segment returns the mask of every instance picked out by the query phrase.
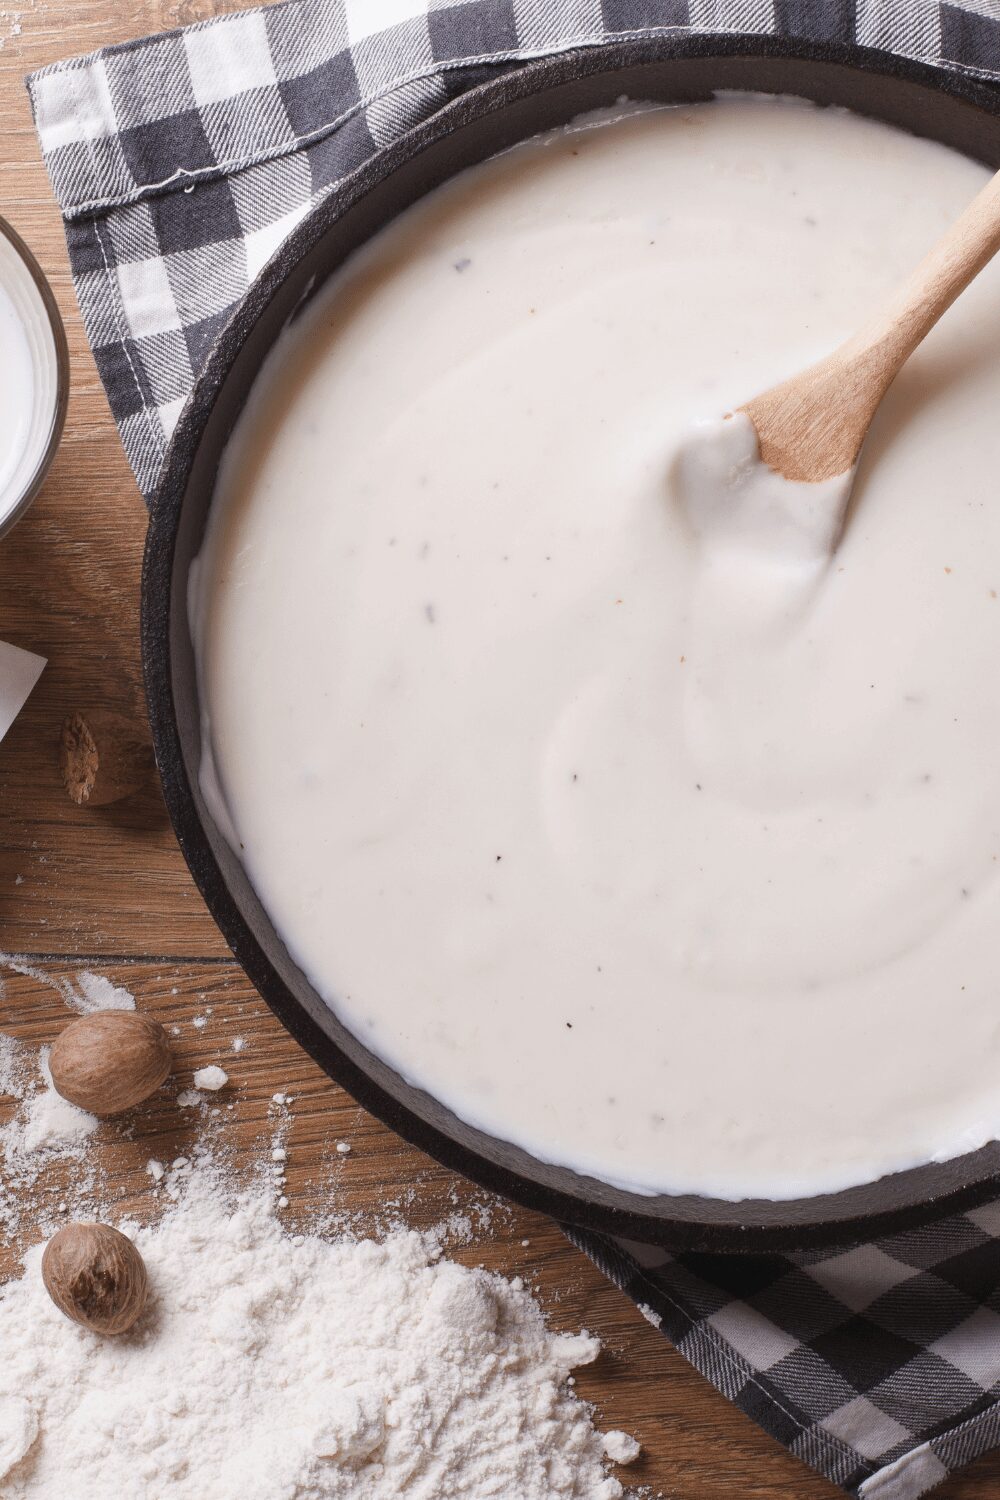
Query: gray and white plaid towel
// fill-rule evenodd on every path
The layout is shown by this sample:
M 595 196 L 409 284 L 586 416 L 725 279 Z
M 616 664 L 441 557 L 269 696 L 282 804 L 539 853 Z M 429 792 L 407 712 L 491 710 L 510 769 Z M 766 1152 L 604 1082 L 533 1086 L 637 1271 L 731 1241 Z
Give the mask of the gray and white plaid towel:
M 122 440 L 144 495 L 152 495 L 172 428 L 214 337 L 248 284 L 294 225 L 353 168 L 481 78 L 552 53 L 671 31 L 773 33 L 861 43 L 1000 81 L 1000 0 L 464 0 L 289 0 L 49 67 L 28 80 L 45 160 L 64 216 L 74 279 L 88 334 Z M 714 1385 L 789 1449 L 845 1489 L 870 1500 L 911 1500 L 976 1456 L 1000 1444 L 1000 1202 L 925 1228 L 838 1253 L 755 1257 L 678 1256 L 570 1230 L 571 1236 Z

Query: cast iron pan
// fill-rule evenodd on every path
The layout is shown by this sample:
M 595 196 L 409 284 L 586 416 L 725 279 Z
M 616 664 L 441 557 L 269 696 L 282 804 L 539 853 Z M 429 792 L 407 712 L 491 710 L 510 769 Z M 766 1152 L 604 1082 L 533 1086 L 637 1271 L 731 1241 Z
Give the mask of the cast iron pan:
M 994 1144 L 947 1163 L 927 1165 L 843 1192 L 789 1202 L 747 1201 L 736 1204 L 692 1195 L 645 1197 L 539 1162 L 523 1151 L 469 1127 L 434 1099 L 403 1081 L 337 1021 L 290 958 L 228 845 L 213 824 L 198 791 L 199 713 L 185 598 L 189 564 L 200 545 L 219 458 L 260 365 L 282 327 L 344 258 L 412 202 L 453 174 L 519 140 L 619 98 L 683 102 L 707 99 L 715 89 L 788 93 L 846 107 L 936 139 L 994 167 L 1000 164 L 1000 97 L 974 82 L 860 48 L 717 36 L 663 38 L 580 50 L 501 75 L 461 97 L 354 174 L 295 231 L 250 290 L 223 331 L 176 429 L 150 526 L 144 561 L 142 643 L 151 722 L 166 800 L 183 853 L 213 915 L 240 963 L 279 1019 L 326 1071 L 388 1125 L 452 1169 L 534 1209 L 578 1225 L 680 1249 L 764 1252 L 845 1243 L 924 1222 L 937 1213 L 969 1207 L 1000 1192 L 1000 1145 Z

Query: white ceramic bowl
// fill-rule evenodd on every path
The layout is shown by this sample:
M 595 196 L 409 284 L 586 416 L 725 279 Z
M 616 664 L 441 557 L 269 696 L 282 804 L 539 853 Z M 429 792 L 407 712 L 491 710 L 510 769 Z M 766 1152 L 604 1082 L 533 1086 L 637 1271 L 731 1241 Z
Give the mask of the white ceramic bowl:
M 52 291 L 31 252 L 10 225 L 0 218 L 0 286 L 13 307 L 25 337 L 32 373 L 32 395 L 26 428 L 20 435 L 12 465 L 0 463 L 0 537 L 22 517 L 38 491 L 57 448 L 64 424 L 69 385 L 68 354 L 64 329 Z

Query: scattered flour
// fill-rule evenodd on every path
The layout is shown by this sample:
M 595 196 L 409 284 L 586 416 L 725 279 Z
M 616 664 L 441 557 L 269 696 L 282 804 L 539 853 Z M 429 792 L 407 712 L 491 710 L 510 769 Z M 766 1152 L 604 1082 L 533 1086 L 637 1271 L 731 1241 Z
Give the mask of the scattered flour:
M 87 1149 L 87 1140 L 99 1123 L 97 1118 L 64 1101 L 53 1089 L 47 1066 L 47 1050 L 39 1051 L 0 1032 L 0 1095 L 14 1102 L 14 1113 L 0 1129 L 0 1229 L 8 1239 L 17 1239 L 26 1224 L 49 1233 L 62 1209 L 50 1201 L 53 1191 L 72 1204 L 74 1210 L 89 1213 L 103 1174 Z
M 105 976 L 84 970 L 76 975 L 78 998 L 68 1002 L 83 1014 L 99 1010 L 114 1009 L 135 1010 L 135 999 L 127 988 L 115 985 Z
M 98 1119 L 63 1100 L 53 1089 L 47 1066 L 48 1049 L 39 1050 L 0 1032 L 0 1094 L 15 1102 L 15 1112 L 0 1129 L 0 1230 L 10 1239 L 16 1239 L 27 1221 L 49 1233 L 58 1212 L 91 1212 L 103 1178 L 99 1166 L 86 1149 L 87 1139 L 98 1127 Z M 106 1008 L 135 1009 L 135 1000 L 126 988 L 116 986 L 104 976 L 84 970 L 71 977 L 55 977 L 18 955 L 0 954 L 0 968 L 27 977 L 57 992 L 68 1007 L 83 1014 Z M 3 1416 L 0 1412 L 0 1451 L 6 1442 Z M 60 1204 L 50 1201 L 58 1188 Z
M 48 1049 L 41 1054 L 39 1065 L 44 1087 L 28 1100 L 24 1113 L 12 1135 L 20 1153 L 31 1153 L 78 1145 L 94 1132 L 99 1123 L 98 1118 L 70 1103 L 58 1094 L 52 1084 L 48 1066 Z
M 623 1465 L 629 1465 L 637 1459 L 641 1450 L 639 1442 L 631 1436 L 620 1430 L 613 1430 L 604 1435 L 603 1442 L 603 1447 L 605 1455 L 614 1462 Z
M 12 39 L 20 36 L 22 32 L 22 13 L 15 11 L 0 10 L 0 51 Z M 23 877 L 18 876 L 15 883 L 20 883 Z
M 217 1065 L 209 1065 L 194 1072 L 193 1081 L 196 1089 L 216 1092 L 225 1087 L 229 1080 L 225 1071 Z
M 0 1033 L 0 1095 L 17 1098 L 22 1096 L 29 1070 L 28 1058 L 28 1049 L 6 1033 Z
M 533 1298 L 521 1285 L 443 1259 L 439 1236 L 396 1231 L 383 1240 L 286 1235 L 276 1220 L 272 1198 L 262 1191 L 229 1195 L 209 1170 L 183 1162 L 175 1203 L 153 1228 L 126 1227 L 146 1260 L 152 1287 L 151 1305 L 135 1330 L 117 1339 L 101 1339 L 65 1320 L 50 1301 L 39 1277 L 40 1245 L 27 1254 L 24 1277 L 0 1291 L 0 1464 L 12 1464 L 2 1486 L 5 1497 L 41 1500 L 72 1494 L 75 1500 L 203 1500 L 414 1500 L 481 1500 L 487 1495 L 524 1500 L 616 1500 L 622 1486 L 604 1470 L 605 1441 L 593 1426 L 589 1409 L 567 1387 L 570 1371 L 597 1357 L 596 1338 L 550 1333 Z
M 135 1009 L 135 998 L 127 988 L 114 985 L 107 977 L 86 970 L 80 971 L 71 979 L 51 975 L 20 955 L 0 953 L 0 967 L 33 980 L 59 993 L 70 1008 L 85 1014 L 101 1009 Z
M 105 1177 L 95 1154 L 88 1150 L 88 1137 L 98 1128 L 98 1119 L 63 1100 L 53 1089 L 47 1066 L 47 1053 L 0 1032 L 0 1095 L 13 1103 L 13 1112 L 0 1129 L 0 1233 L 13 1242 L 28 1231 L 50 1233 L 68 1211 L 79 1217 L 93 1217 L 98 1208 Z M 26 977 L 57 992 L 70 1009 L 82 1013 L 108 1008 L 135 1009 L 133 994 L 103 976 L 84 970 L 69 977 L 53 976 L 19 955 L 0 954 L 0 968 Z M 0 1451 L 5 1444 L 3 1418 L 0 1412 Z

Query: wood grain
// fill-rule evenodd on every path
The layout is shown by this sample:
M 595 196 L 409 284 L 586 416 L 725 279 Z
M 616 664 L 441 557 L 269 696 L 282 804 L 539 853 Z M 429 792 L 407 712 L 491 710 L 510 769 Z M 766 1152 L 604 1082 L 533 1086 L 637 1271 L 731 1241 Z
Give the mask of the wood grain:
M 131 988 L 141 1007 L 178 1029 L 176 1079 L 125 1128 L 104 1122 L 92 1142 L 124 1211 L 147 1217 L 157 1211 L 145 1165 L 150 1156 L 169 1161 L 192 1143 L 192 1116 L 175 1102 L 195 1067 L 221 1061 L 233 1080 L 217 1130 L 241 1170 L 250 1171 L 270 1139 L 269 1099 L 277 1089 L 295 1095 L 288 1166 L 289 1221 L 318 1208 L 377 1223 L 396 1210 L 416 1225 L 434 1223 L 457 1206 L 482 1205 L 483 1195 L 401 1142 L 334 1086 L 287 1037 L 231 960 L 183 865 L 156 789 L 112 808 L 82 810 L 71 803 L 60 783 L 57 746 L 62 719 L 81 705 L 139 713 L 142 701 L 138 648 L 138 582 L 145 518 L 90 358 L 70 285 L 60 224 L 41 163 L 21 79 L 24 72 L 81 51 L 205 17 L 232 6 L 158 0 L 26 0 L 14 35 L 13 11 L 0 11 L 0 211 L 28 239 L 53 282 L 67 325 L 72 359 L 72 391 L 66 436 L 44 492 L 24 522 L 0 546 L 0 637 L 46 654 L 50 663 L 25 713 L 0 747 L 0 949 L 28 953 L 51 982 L 87 967 Z M 722 1400 L 544 1218 L 496 1203 L 490 1227 L 456 1255 L 530 1280 L 558 1327 L 588 1327 L 602 1336 L 606 1351 L 594 1367 L 580 1372 L 579 1390 L 597 1404 L 602 1420 L 637 1434 L 645 1453 L 629 1475 L 663 1494 L 688 1500 L 831 1500 L 837 1493 Z M 0 1007 L 2 1030 L 36 1044 L 51 1041 L 68 1015 L 60 995 L 43 981 L 6 973 Z M 988 1458 L 949 1485 L 946 1500 L 986 1500 L 999 1492 L 1000 1458 Z M 0 1275 L 16 1270 L 18 1245 L 0 1251 Z M 350 1156 L 337 1156 L 336 1140 L 350 1140 Z

